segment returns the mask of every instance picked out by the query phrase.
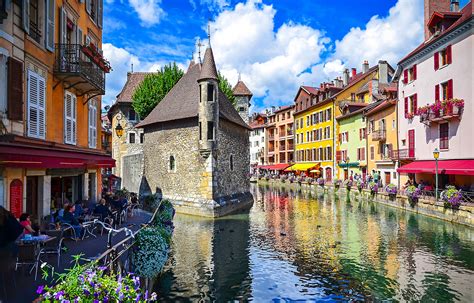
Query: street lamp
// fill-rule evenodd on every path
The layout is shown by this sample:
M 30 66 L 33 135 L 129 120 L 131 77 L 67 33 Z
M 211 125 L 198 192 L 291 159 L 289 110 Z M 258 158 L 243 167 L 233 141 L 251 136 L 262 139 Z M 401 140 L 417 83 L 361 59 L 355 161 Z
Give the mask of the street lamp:
M 115 129 L 116 135 L 120 138 L 122 137 L 124 130 L 120 123 L 118 123 Z
M 435 148 L 435 150 L 433 152 L 433 156 L 435 160 L 436 165 L 435 184 L 435 194 L 436 202 L 438 202 L 438 160 L 440 153 L 438 149 L 439 148 Z

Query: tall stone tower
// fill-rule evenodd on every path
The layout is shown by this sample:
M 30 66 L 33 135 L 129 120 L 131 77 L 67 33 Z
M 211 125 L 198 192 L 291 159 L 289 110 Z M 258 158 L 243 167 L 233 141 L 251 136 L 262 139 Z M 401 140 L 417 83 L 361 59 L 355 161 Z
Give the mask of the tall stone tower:
M 242 119 L 248 124 L 249 122 L 249 115 L 250 99 L 251 99 L 253 95 L 251 92 L 244 83 L 244 82 L 240 80 L 240 76 L 239 79 L 237 83 L 233 89 L 233 93 L 236 99 L 237 106 L 236 107 L 237 110 Z
M 203 61 L 200 75 L 198 80 L 200 96 L 198 117 L 199 116 L 199 149 L 202 155 L 208 156 L 216 148 L 218 123 L 219 119 L 219 111 L 218 76 L 212 50 L 209 46 L 206 50 Z

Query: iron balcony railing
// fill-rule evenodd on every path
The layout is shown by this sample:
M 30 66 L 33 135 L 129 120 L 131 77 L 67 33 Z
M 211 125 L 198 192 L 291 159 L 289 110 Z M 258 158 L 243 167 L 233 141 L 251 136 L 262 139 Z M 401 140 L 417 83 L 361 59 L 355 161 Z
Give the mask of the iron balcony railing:
M 70 83 L 70 87 L 74 87 L 84 93 L 88 93 L 105 94 L 105 71 L 102 69 L 85 54 L 83 50 L 83 46 L 79 44 L 56 44 L 55 51 L 55 57 L 54 70 L 55 76 Z
M 385 141 L 386 139 L 386 130 L 382 129 L 383 130 L 379 130 L 372 132 L 372 140 L 375 141 Z
M 394 160 L 403 160 L 414 159 L 415 157 L 415 150 L 413 149 L 400 149 L 396 150 L 393 150 L 391 153 L 391 158 Z

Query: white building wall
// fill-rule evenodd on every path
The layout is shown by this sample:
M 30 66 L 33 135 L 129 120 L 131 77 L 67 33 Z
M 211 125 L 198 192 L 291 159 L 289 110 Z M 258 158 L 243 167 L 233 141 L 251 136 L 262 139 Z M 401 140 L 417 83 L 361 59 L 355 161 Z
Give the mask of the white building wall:
M 403 84 L 403 71 L 399 81 L 399 92 L 398 113 L 399 125 L 399 149 L 408 149 L 408 133 L 409 129 L 415 129 L 415 154 L 416 160 L 433 160 L 433 149 L 439 148 L 439 123 L 431 123 L 429 127 L 420 122 L 420 117 L 416 115 L 411 122 L 404 115 L 404 98 L 417 93 L 417 106 L 421 107 L 435 102 L 435 86 L 453 78 L 453 98 L 464 99 L 465 103 L 464 111 L 460 120 L 449 120 L 449 149 L 441 151 L 440 159 L 461 159 L 474 158 L 474 140 L 472 140 L 474 127 L 474 102 L 473 98 L 474 82 L 473 76 L 474 72 L 474 52 L 473 48 L 474 40 L 471 30 L 451 40 L 445 41 L 435 49 L 408 65 L 408 68 L 417 63 L 417 79 L 407 84 Z M 452 44 L 452 63 L 437 70 L 434 69 L 434 53 L 442 50 Z M 442 92 L 439 97 L 442 99 Z M 405 139 L 405 145 L 402 144 Z
M 253 129 L 250 133 L 250 164 L 253 165 L 259 165 L 263 164 L 260 161 L 259 153 L 265 146 L 265 132 L 263 127 L 258 129 Z

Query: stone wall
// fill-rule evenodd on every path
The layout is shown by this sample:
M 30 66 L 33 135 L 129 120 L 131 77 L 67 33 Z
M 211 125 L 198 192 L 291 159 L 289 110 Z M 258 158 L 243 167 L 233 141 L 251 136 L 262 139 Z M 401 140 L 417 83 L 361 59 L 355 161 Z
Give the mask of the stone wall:
M 214 199 L 217 201 L 222 198 L 233 194 L 246 193 L 250 191 L 249 166 L 250 161 L 249 148 L 249 140 L 248 131 L 225 120 L 221 120 L 219 126 L 218 141 L 218 154 L 214 179 L 218 183 L 214 191 Z M 230 160 L 232 156 L 233 160 L 233 169 L 231 169 Z
M 127 155 L 122 158 L 122 173 L 124 177 L 122 180 L 122 186 L 132 192 L 138 193 L 139 191 L 140 184 L 143 173 L 143 168 L 144 164 L 143 159 L 143 153 L 137 153 L 139 154 Z
M 161 189 L 164 198 L 193 198 L 197 199 L 202 198 L 200 190 L 201 180 L 201 175 L 205 168 L 205 161 L 200 155 L 198 149 L 198 124 L 196 119 L 188 119 L 165 124 L 159 124 L 147 128 L 145 132 L 144 148 L 145 168 L 145 175 L 148 183 L 152 191 L 156 192 L 157 188 Z M 170 156 L 174 156 L 175 160 L 175 171 L 169 171 Z

